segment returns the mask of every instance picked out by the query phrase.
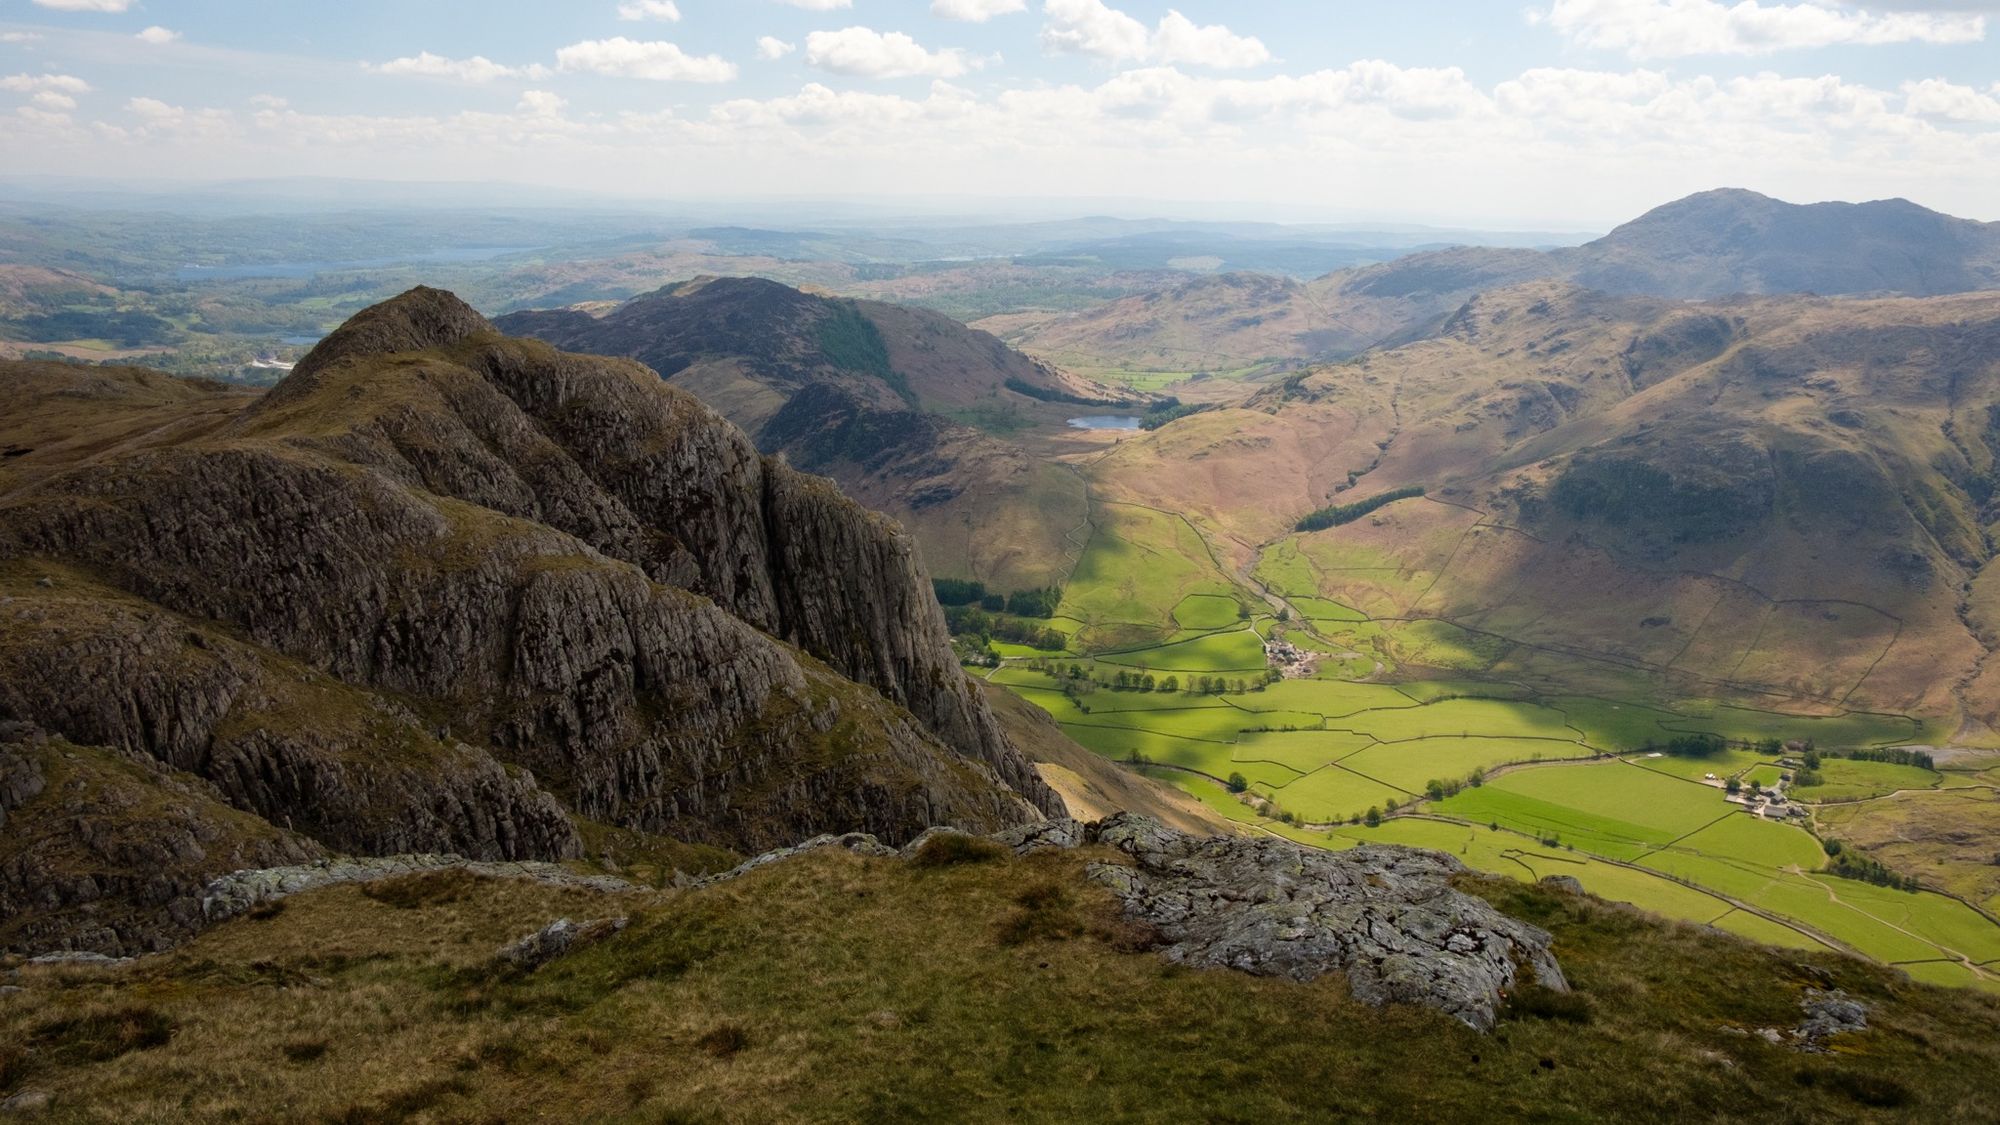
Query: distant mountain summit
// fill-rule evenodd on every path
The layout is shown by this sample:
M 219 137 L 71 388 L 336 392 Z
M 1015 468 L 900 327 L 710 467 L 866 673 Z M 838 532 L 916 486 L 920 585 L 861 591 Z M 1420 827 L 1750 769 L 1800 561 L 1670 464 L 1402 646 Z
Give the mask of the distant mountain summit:
M 1901 199 L 1853 203 L 1790 204 L 1748 190 L 1719 188 L 1660 206 L 1583 247 L 1553 252 L 1568 280 L 1603 291 L 1688 299 L 1744 294 L 1896 295 L 1930 296 L 2000 288 L 2000 225 L 1955 218 Z

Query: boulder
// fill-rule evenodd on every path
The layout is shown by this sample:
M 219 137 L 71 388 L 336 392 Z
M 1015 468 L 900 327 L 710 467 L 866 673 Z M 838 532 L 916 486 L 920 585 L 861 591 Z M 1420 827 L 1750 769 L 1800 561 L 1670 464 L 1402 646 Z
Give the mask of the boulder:
M 809 852 L 829 847 L 843 849 L 859 855 L 877 857 L 889 857 L 898 855 L 897 850 L 883 844 L 871 834 L 852 832 L 839 835 L 826 834 L 815 837 L 797 845 L 775 849 L 758 855 L 729 870 L 697 881 L 694 886 L 705 886 L 734 879 L 761 867 Z M 921 833 L 914 845 L 938 830 L 934 828 Z
M 1098 824 L 1094 839 L 1123 853 L 1131 863 L 1093 862 L 1087 875 L 1122 899 L 1127 918 L 1153 926 L 1165 939 L 1164 955 L 1175 962 L 1308 981 L 1333 971 L 1346 973 L 1353 995 L 1367 1004 L 1417 1003 L 1441 1010 L 1479 1030 L 1491 1029 L 1510 990 L 1529 981 L 1565 992 L 1568 984 L 1551 951 L 1549 933 L 1503 915 L 1485 901 L 1452 888 L 1450 880 L 1466 869 L 1444 853 L 1392 846 L 1366 846 L 1343 852 L 1325 852 L 1269 837 L 1195 837 L 1171 830 L 1150 819 L 1121 814 Z
M 519 968 L 531 971 L 574 950 L 603 940 L 623 930 L 627 924 L 627 918 L 617 917 L 575 923 L 567 918 L 558 919 L 539 930 L 503 947 L 498 953 L 498 958 Z

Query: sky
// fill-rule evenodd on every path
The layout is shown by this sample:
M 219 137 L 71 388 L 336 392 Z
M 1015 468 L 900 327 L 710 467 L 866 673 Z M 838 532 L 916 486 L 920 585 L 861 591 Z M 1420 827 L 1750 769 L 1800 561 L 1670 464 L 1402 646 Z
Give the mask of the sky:
M 1062 199 L 1177 202 L 1229 218 L 1406 221 L 1543 229 L 1602 228 L 1694 190 L 1742 186 L 1795 201 L 1901 197 L 1964 216 L 2000 221 L 2000 0 L 1526 0 L 1173 0 L 340 0 L 0 0 L 0 173 L 190 180 L 297 177 L 506 182 L 648 200 Z

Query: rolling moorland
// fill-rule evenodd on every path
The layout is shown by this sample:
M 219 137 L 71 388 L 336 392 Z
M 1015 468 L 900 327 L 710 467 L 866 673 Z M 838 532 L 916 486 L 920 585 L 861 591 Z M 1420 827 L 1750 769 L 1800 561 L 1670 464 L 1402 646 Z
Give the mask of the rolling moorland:
M 1478 293 L 1534 280 L 1557 279 L 1613 294 L 1708 300 L 1742 294 L 1899 295 L 1928 296 L 2000 288 L 2000 226 L 1949 217 L 1902 200 L 1798 206 L 1742 190 L 1722 189 L 1666 204 L 1591 242 L 1547 249 L 1494 245 L 1439 248 L 1310 278 L 1234 271 L 1194 278 L 1083 310 L 1003 314 L 977 323 L 1030 352 L 1097 379 L 1153 390 L 1196 376 L 1227 377 L 1292 369 L 1423 336 Z
M 1029 310 L 1042 317 L 1228 270 L 1270 270 L 1301 278 L 1450 244 L 1554 246 L 1581 240 L 1577 235 L 1100 218 L 1054 220 L 858 218 L 777 227 L 795 216 L 721 211 L 692 215 L 555 195 L 470 207 L 461 192 L 436 196 L 342 183 L 249 183 L 170 193 L 39 187 L 0 179 L 0 358 L 51 358 L 146 365 L 174 373 L 270 385 L 318 339 L 356 312 L 418 284 L 446 286 L 489 314 L 622 301 L 702 276 L 756 276 L 839 295 L 928 308 L 965 320 Z

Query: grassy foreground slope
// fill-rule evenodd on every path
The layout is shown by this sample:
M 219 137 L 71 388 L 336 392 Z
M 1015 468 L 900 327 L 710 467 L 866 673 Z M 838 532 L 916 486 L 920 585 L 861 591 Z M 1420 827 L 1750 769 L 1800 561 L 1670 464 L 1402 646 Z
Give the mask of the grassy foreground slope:
M 1061 853 L 932 867 L 825 850 L 698 891 L 613 895 L 435 874 L 293 897 L 275 916 L 231 922 L 177 952 L 116 969 L 29 966 L 19 973 L 27 989 L 0 1002 L 0 1093 L 42 1090 L 67 1120 L 216 1121 L 268 1116 L 322 1120 L 836 1121 L 1494 1119 L 1565 1121 L 1732 1119 L 1787 1121 L 1991 1119 L 2000 1109 L 1989 1078 L 2000 1065 L 2000 1000 L 1924 986 L 1840 955 L 1772 949 L 1580 897 L 1494 879 L 1465 882 L 1507 912 L 1548 928 L 1578 1001 L 1515 1011 L 1489 1036 L 1422 1008 L 1359 1006 L 1336 975 L 1309 985 L 1169 966 L 1079 873 L 1087 855 Z M 1754 1030 L 1796 1026 L 1805 989 L 1831 985 L 1871 1005 L 1868 1032 L 1840 1037 L 1834 1054 L 1816 1057 L 1765 1042 Z M 628 930 L 529 974 L 495 968 L 495 947 L 560 915 L 580 919 L 629 914 Z

